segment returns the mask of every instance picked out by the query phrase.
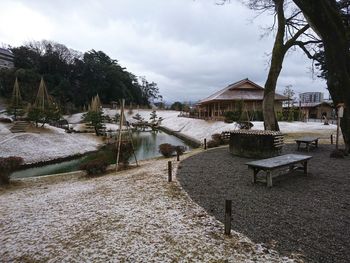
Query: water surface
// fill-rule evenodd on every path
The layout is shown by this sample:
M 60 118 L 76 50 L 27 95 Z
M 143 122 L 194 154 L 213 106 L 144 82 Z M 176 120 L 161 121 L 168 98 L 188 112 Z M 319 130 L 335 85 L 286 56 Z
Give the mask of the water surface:
M 144 160 L 160 156 L 162 155 L 159 152 L 159 145 L 165 143 L 169 143 L 176 146 L 180 145 L 185 146 L 188 151 L 192 148 L 179 138 L 178 138 L 161 131 L 147 131 L 145 132 L 132 132 L 132 138 L 135 149 L 135 153 L 137 160 Z M 29 168 L 15 172 L 11 175 L 11 178 L 20 178 L 38 176 L 45 175 L 68 172 L 79 170 L 79 167 L 83 161 L 89 159 L 93 158 L 96 153 L 91 153 L 79 158 L 72 160 L 59 162 L 59 163 L 45 165 L 40 167 Z M 115 156 L 109 151 L 105 149 L 101 149 L 100 152 L 103 151 L 109 158 L 109 163 L 115 163 Z M 135 162 L 134 156 L 130 156 L 130 164 Z

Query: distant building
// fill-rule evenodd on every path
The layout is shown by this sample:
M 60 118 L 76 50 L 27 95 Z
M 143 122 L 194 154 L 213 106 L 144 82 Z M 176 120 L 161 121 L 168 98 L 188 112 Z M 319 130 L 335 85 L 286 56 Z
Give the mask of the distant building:
M 318 103 L 323 102 L 324 98 L 323 93 L 321 92 L 305 92 L 300 94 L 300 99 L 301 103 Z
M 240 103 L 243 102 L 243 106 L 245 110 L 250 111 L 262 111 L 262 105 L 264 90 L 264 88 L 255 83 L 251 81 L 247 78 L 234 83 L 229 85 L 223 89 L 204 99 L 200 100 L 197 104 L 198 117 L 207 119 L 218 119 L 216 120 L 224 119 L 225 112 L 230 111 L 237 111 Z M 282 111 L 282 101 L 288 100 L 288 98 L 276 93 L 275 96 L 275 111 Z
M 4 69 L 10 69 L 14 67 L 14 55 L 10 51 L 6 49 L 0 48 L 0 69 L 6 68 Z
M 300 94 L 300 100 L 299 102 L 294 104 L 294 107 L 296 107 L 300 109 L 302 113 L 304 119 L 308 120 L 309 119 L 318 119 L 322 120 L 325 116 L 328 119 L 334 119 L 335 117 L 335 111 L 332 100 L 325 100 L 322 92 L 306 92 Z
M 302 103 L 301 102 L 299 106 L 303 115 L 306 120 L 311 119 L 323 119 L 324 116 L 328 119 L 334 119 L 335 117 L 335 111 L 333 106 L 331 102 L 327 101 L 322 101 L 324 102 L 318 102 Z

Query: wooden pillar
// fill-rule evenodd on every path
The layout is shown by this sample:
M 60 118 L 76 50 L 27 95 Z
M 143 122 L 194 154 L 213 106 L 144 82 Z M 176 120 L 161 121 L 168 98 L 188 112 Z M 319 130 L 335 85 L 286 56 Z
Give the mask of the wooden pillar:
M 232 200 L 225 200 L 225 218 L 224 231 L 225 235 L 230 235 L 231 233 L 231 229 L 232 211 Z
M 214 120 L 216 115 L 215 113 L 216 109 L 215 105 L 215 101 L 213 104 L 213 114 Z

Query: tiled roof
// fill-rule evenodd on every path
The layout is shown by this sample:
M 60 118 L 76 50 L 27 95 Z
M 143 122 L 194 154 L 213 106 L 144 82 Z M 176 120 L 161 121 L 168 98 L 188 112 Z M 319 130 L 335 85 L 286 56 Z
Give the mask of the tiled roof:
M 9 50 L 2 48 L 0 48 L 0 54 L 4 54 L 2 55 L 13 57 L 12 51 L 11 53 Z
M 316 107 L 322 104 L 325 104 L 329 106 L 332 106 L 332 104 L 328 102 L 324 101 L 323 102 L 319 102 L 307 103 L 301 103 L 301 105 L 299 105 L 303 108 L 314 107 Z
M 246 78 L 244 79 L 229 85 L 223 89 L 200 101 L 199 100 L 199 104 L 208 102 L 213 101 L 236 100 L 263 100 L 264 88 Z M 275 96 L 275 100 L 288 100 L 288 98 L 276 93 Z

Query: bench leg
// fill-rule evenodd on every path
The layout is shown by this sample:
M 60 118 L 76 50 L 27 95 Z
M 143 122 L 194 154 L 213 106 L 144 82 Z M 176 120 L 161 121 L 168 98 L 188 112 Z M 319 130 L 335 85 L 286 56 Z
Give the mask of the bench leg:
M 289 172 L 293 171 L 295 169 L 295 165 L 290 165 L 289 168 Z
M 259 169 L 255 168 L 251 168 L 253 172 L 252 181 L 253 184 L 255 184 L 257 179 L 257 175 L 259 171 Z
M 273 186 L 272 181 L 272 175 L 271 171 L 267 171 L 266 173 L 267 187 L 272 187 Z
M 307 152 L 309 152 L 310 148 L 310 144 L 308 143 L 306 143 Z
M 297 149 L 299 152 L 300 148 L 300 142 L 297 142 Z
M 308 168 L 307 161 L 306 161 L 302 163 L 303 165 L 304 174 L 307 175 L 308 173 Z

